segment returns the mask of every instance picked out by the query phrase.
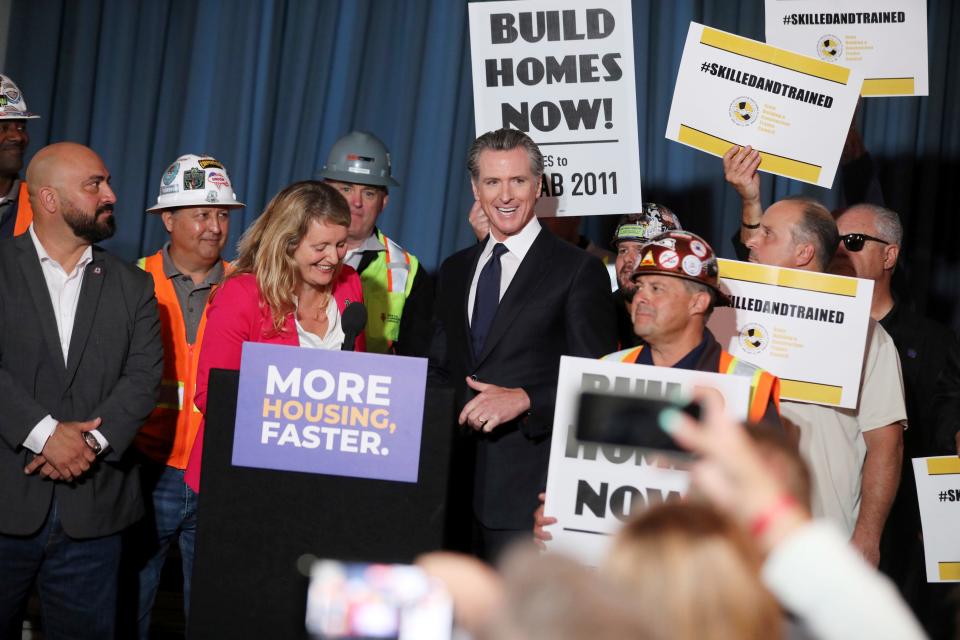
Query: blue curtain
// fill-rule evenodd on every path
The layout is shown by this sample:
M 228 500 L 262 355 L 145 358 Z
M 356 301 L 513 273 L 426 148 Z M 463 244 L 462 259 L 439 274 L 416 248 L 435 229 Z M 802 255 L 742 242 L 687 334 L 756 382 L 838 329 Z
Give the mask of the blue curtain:
M 247 210 L 232 219 L 230 247 L 276 191 L 289 182 L 313 176 L 335 139 L 350 129 L 372 130 L 388 144 L 401 187 L 394 189 L 380 225 L 433 270 L 448 254 L 472 242 L 465 216 L 472 201 L 463 159 L 474 134 L 466 2 L 455 0 L 13 0 L 6 70 L 19 84 L 31 108 L 44 118 L 30 122 L 31 152 L 50 142 L 69 139 L 90 145 L 104 157 L 118 195 L 118 233 L 106 246 L 130 260 L 158 249 L 166 236 L 158 220 L 141 212 L 154 202 L 162 170 L 182 152 L 209 152 L 224 161 Z M 876 98 L 863 101 L 855 119 L 875 160 L 887 204 L 901 213 L 906 230 L 904 283 L 921 309 L 957 325 L 956 291 L 960 290 L 960 255 L 952 181 L 960 168 L 959 9 L 952 0 L 929 0 L 930 97 L 918 98 Z M 724 256 L 733 257 L 729 239 L 739 226 L 739 201 L 723 181 L 720 160 L 664 139 L 674 80 L 690 20 L 763 40 L 763 0 L 633 0 L 640 151 L 645 199 L 664 203 L 679 213 L 685 226 L 706 236 Z M 828 190 L 763 174 L 764 202 L 797 192 L 810 193 L 833 207 L 843 201 L 840 187 Z M 587 231 L 599 241 L 608 237 L 610 218 L 588 220 Z

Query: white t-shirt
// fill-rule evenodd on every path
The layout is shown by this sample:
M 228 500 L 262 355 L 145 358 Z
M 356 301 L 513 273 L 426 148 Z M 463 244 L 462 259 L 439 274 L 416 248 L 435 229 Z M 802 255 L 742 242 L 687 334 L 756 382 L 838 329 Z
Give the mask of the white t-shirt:
M 810 467 L 812 478 L 812 512 L 815 517 L 825 517 L 837 523 L 848 535 L 852 535 L 858 517 L 861 493 L 861 474 L 866 452 L 864 432 L 899 422 L 907 423 L 900 361 L 892 338 L 876 321 L 870 320 L 867 350 L 863 368 L 858 406 L 856 410 L 787 401 L 781 401 L 781 417 L 800 429 L 800 453 Z
M 340 350 L 345 338 L 345 334 L 341 326 L 339 310 L 334 296 L 330 296 L 326 310 L 328 322 L 328 327 L 326 335 L 321 337 L 304 329 L 295 315 L 295 319 L 300 347 L 334 350 Z

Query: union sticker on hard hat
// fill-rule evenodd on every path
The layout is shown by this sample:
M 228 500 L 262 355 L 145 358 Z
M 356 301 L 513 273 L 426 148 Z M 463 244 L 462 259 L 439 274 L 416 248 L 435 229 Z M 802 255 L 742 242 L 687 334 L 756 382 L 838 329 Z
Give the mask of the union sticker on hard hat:
M 640 262 L 640 266 L 651 266 L 655 265 L 651 250 L 648 250 Z
M 348 172 L 363 174 L 368 174 L 366 175 L 372 174 L 370 170 L 365 168 L 354 166 L 349 166 L 346 168 Z
M 218 190 L 222 187 L 229 187 L 230 185 L 229 181 L 224 174 L 215 171 L 211 171 L 207 177 L 208 181 L 216 186 Z
M 707 253 L 707 249 L 702 242 L 693 239 L 690 243 L 690 249 L 694 254 L 700 258 L 705 257 Z
M 160 190 L 160 195 L 168 195 L 172 193 L 175 193 L 179 191 L 178 185 L 161 185 Z
M 669 250 L 665 250 L 660 253 L 658 257 L 658 261 L 661 267 L 668 269 L 675 269 L 679 264 L 679 256 L 675 251 Z
M 206 169 L 213 168 L 225 170 L 224 166 L 218 161 L 214 159 L 210 158 L 202 158 L 198 160 L 198 165 L 202 168 Z
M 650 243 L 656 245 L 665 247 L 669 249 L 675 249 L 676 245 L 676 240 L 672 238 L 661 238 L 663 239 L 656 240 Z
M 682 269 L 687 274 L 694 277 L 699 276 L 702 270 L 702 263 L 700 259 L 693 255 L 688 255 L 683 258 L 682 263 Z
M 17 89 L 12 87 L 8 87 L 3 93 L 3 94 L 11 103 L 15 104 L 20 101 L 20 94 Z
M 170 185 L 174 180 L 179 171 L 179 162 L 175 162 L 168 167 L 163 176 L 162 181 L 164 185 Z
M 219 197 L 216 191 L 211 190 L 207 192 L 206 199 L 207 203 L 215 203 L 219 201 Z

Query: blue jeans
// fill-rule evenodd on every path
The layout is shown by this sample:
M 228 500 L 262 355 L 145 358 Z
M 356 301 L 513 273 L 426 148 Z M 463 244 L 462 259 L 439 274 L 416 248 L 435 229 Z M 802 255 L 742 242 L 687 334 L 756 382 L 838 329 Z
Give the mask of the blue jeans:
M 21 638 L 24 613 L 32 585 L 36 579 L 40 598 L 44 638 L 49 640 L 90 638 L 95 639 L 113 638 L 117 601 L 117 584 L 121 547 L 120 533 L 92 539 L 74 539 L 65 534 L 61 525 L 57 502 L 54 498 L 45 523 L 37 533 L 29 536 L 11 536 L 0 534 L 0 638 Z
M 161 466 L 154 463 L 143 465 L 142 474 L 145 490 L 150 492 L 151 499 L 146 500 L 148 513 L 139 530 L 141 534 L 139 542 L 143 555 L 139 573 L 138 629 L 140 638 L 145 639 L 149 637 L 150 619 L 164 563 L 171 543 L 178 538 L 182 561 L 184 613 L 186 619 L 189 615 L 190 586 L 193 566 L 197 519 L 197 494 L 184 483 L 184 471 L 168 466 Z

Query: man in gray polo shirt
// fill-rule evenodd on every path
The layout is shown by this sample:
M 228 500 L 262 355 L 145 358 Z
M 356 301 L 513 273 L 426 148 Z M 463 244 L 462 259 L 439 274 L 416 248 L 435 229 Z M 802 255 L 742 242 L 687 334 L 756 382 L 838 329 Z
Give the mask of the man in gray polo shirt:
M 170 239 L 156 254 L 138 260 L 138 265 L 153 276 L 161 318 L 161 333 L 164 345 L 164 372 L 157 406 L 134 442 L 142 455 L 142 472 L 147 516 L 132 538 L 127 564 L 139 573 L 138 620 L 140 638 L 149 636 L 150 615 L 166 554 L 171 543 L 178 539 L 183 563 L 185 614 L 188 613 L 196 524 L 197 495 L 184 483 L 184 471 L 202 417 L 193 402 L 198 357 L 202 340 L 207 302 L 212 291 L 223 279 L 227 265 L 220 256 L 227 237 L 231 209 L 244 207 L 237 199 L 224 166 L 216 158 L 188 154 L 180 157 L 167 168 L 162 176 L 157 204 L 147 211 L 159 214 Z

